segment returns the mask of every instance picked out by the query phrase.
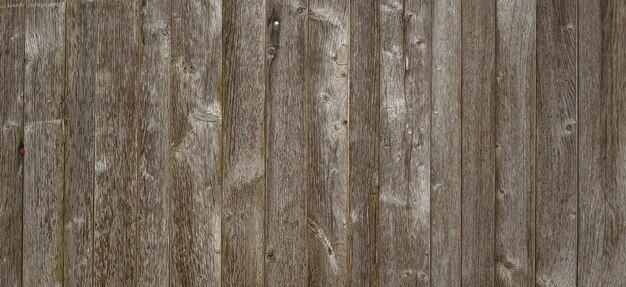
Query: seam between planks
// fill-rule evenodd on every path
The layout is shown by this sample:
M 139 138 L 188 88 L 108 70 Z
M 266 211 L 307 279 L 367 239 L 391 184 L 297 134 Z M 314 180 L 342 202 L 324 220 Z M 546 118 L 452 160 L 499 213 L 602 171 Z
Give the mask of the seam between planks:
M 135 103 L 135 118 L 134 122 L 135 128 L 135 154 L 136 158 L 135 165 L 135 217 L 135 270 L 134 274 L 135 278 L 135 286 L 139 286 L 139 282 L 141 275 L 140 263 L 141 259 L 141 177 L 142 140 L 141 133 L 141 93 L 139 88 L 142 80 L 143 52 L 143 29 L 144 21 L 142 0 L 135 0 L 135 19 L 134 23 L 136 47 L 135 56 L 136 57 L 134 89 Z

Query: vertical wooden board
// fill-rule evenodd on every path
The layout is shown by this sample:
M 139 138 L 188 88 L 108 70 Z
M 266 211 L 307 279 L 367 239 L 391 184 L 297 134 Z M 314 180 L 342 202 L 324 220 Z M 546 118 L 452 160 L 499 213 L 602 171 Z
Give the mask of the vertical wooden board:
M 65 17 L 65 3 L 28 3 L 26 8 L 24 70 L 24 141 L 25 155 L 24 159 L 23 246 L 23 276 L 22 283 L 26 286 L 50 286 L 62 284 L 63 278 L 63 227 L 63 180 L 64 130 L 62 101 L 64 97 L 65 71 Z
M 91 33 L 97 33 L 96 63 L 91 63 L 96 68 L 95 115 L 95 179 L 94 202 L 94 243 L 93 284 L 98 286 L 111 285 L 127 286 L 136 284 L 138 279 L 137 260 L 138 237 L 137 228 L 138 211 L 137 176 L 137 132 L 136 119 L 138 115 L 136 98 L 138 45 L 137 10 L 135 2 L 103 1 L 95 3 L 96 15 L 96 29 Z
M 222 243 L 221 247 L 223 284 L 229 286 L 259 286 L 264 284 L 264 260 L 270 262 L 275 261 L 275 255 L 270 252 L 264 254 L 265 164 L 264 111 L 265 103 L 265 65 L 266 57 L 272 55 L 272 50 L 265 51 L 266 11 L 265 1 L 254 1 L 234 0 L 224 2 L 223 13 L 224 74 L 223 78 L 224 94 L 223 171 Z
M 558 1 L 537 1 L 537 95 L 536 210 L 536 283 L 540 286 L 576 286 L 577 234 L 577 159 L 577 48 L 577 9 L 575 0 L 562 0 Z
M 431 148 L 431 182 L 432 186 L 431 195 L 431 234 L 432 238 L 431 247 L 431 286 L 456 286 L 461 284 L 461 169 L 461 57 L 461 0 L 434 1 L 433 11 L 432 100 L 432 124 L 431 139 L 434 144 Z
M 481 1 L 463 2 L 462 11 L 462 67 L 462 169 L 462 280 L 463 286 L 494 286 L 494 270 L 495 178 L 495 91 L 495 23 L 496 9 L 494 0 L 479 0 Z
M 172 226 L 170 247 L 171 261 L 171 286 L 221 286 L 221 270 L 221 175 L 220 170 L 221 156 L 222 104 L 220 92 L 220 83 L 222 76 L 222 1 L 172 1 L 172 65 L 171 69 L 172 83 L 172 104 L 171 148 L 170 155 L 172 163 L 171 208 L 171 222 Z
M 168 225 L 169 217 L 170 159 L 169 155 L 170 139 L 170 116 L 171 112 L 170 99 L 170 28 L 171 10 L 170 1 L 161 0 L 159 1 L 146 1 L 142 8 L 142 21 L 141 26 L 142 44 L 141 48 L 140 77 L 141 84 L 138 88 L 139 120 L 139 146 L 137 163 L 139 167 L 139 213 L 138 228 L 139 232 L 138 271 L 138 283 L 142 286 L 169 286 L 169 229 Z
M 306 129 L 304 120 L 305 88 L 305 62 L 307 0 L 268 0 L 266 6 L 266 31 L 265 38 L 267 52 L 266 59 L 266 89 L 265 118 L 266 164 L 265 247 L 266 254 L 271 254 L 272 260 L 268 260 L 265 265 L 265 286 L 305 286 L 307 282 L 307 254 L 306 241 L 307 231 L 306 200 L 308 189 L 306 185 L 307 171 L 306 144 L 305 139 Z
M 496 105 L 496 223 L 495 227 L 496 237 L 496 285 L 511 286 L 534 286 L 534 180 L 535 136 L 535 97 L 536 91 L 535 48 L 535 1 L 517 0 L 497 0 L 496 48 L 497 52 L 496 65 L 497 90 Z
M 0 8 L 0 147 L 0 199 L 0 251 L 0 286 L 16 287 L 21 286 L 22 272 L 22 223 L 23 161 L 18 151 L 22 143 L 23 133 L 23 118 L 24 34 L 24 9 L 22 5 L 16 6 L 22 1 L 5 1 Z
M 578 274 L 578 286 L 626 286 L 626 205 L 626 117 L 626 35 L 623 30 L 626 25 L 626 4 L 622 1 L 579 1 L 579 76 L 579 179 L 579 183 Z
M 307 87 L 307 123 L 308 143 L 307 147 L 309 164 L 308 177 L 307 215 L 308 221 L 308 286 L 347 286 L 350 277 L 348 257 L 349 247 L 348 235 L 349 205 L 348 182 L 349 176 L 348 107 L 349 87 L 348 79 L 349 21 L 349 2 L 345 0 L 335 0 L 331 1 L 311 0 L 309 4 L 308 16 Z
M 380 102 L 379 45 L 379 16 L 380 0 L 359 1 L 353 0 L 350 3 L 350 73 L 349 77 L 350 97 L 349 103 L 350 173 L 350 241 L 351 247 L 350 256 L 351 280 L 349 284 L 353 286 L 376 286 L 378 281 L 376 259 L 376 237 L 379 183 Z

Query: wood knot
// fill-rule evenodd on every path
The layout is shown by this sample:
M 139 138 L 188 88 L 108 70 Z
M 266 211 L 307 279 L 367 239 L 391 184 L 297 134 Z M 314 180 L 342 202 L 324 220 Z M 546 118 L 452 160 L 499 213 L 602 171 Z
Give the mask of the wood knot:
M 275 256 L 274 251 L 270 251 L 265 254 L 265 258 L 267 262 L 274 263 L 276 260 Z
M 25 149 L 23 145 L 24 144 L 20 144 L 19 148 L 18 149 L 18 154 L 22 157 L 26 156 L 25 155 Z

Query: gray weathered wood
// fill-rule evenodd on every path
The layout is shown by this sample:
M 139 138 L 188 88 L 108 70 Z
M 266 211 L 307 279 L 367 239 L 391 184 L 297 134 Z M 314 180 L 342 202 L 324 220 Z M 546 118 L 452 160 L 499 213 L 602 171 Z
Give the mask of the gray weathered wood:
M 482 0 L 478 1 L 463 1 L 462 6 L 462 110 L 462 182 L 462 286 L 494 286 L 495 194 L 495 89 L 495 72 L 496 8 L 494 0 Z
M 139 211 L 138 230 L 139 234 L 138 259 L 138 283 L 142 286 L 170 286 L 169 279 L 169 230 L 170 164 L 170 158 L 169 154 L 171 113 L 170 96 L 170 53 L 171 45 L 170 36 L 171 2 L 166 0 L 146 1 L 142 8 L 141 38 L 140 85 L 138 85 L 139 124 L 138 137 L 138 156 L 137 163 L 139 167 L 137 178 L 139 182 Z
M 224 2 L 223 11 L 224 74 L 223 78 L 224 94 L 223 159 L 222 242 L 221 246 L 223 285 L 230 286 L 259 286 L 264 284 L 264 262 L 270 263 L 276 259 L 273 252 L 264 253 L 265 191 L 265 148 L 264 125 L 265 89 L 265 60 L 276 50 L 265 49 L 265 30 L 269 24 L 266 20 L 265 1 L 232 0 Z
M 350 189 L 350 256 L 351 279 L 349 283 L 353 286 L 376 286 L 378 280 L 376 263 L 377 211 L 378 206 L 380 123 L 379 113 L 380 109 L 379 39 L 379 16 L 380 0 L 351 0 L 350 5 L 350 47 L 349 54 L 350 71 L 349 75 L 350 97 L 349 103 L 350 175 L 349 185 Z
M 94 216 L 94 243 L 93 284 L 98 285 L 128 286 L 137 284 L 138 274 L 137 248 L 139 239 L 137 226 L 139 198 L 137 188 L 137 117 L 138 53 L 137 49 L 139 32 L 138 25 L 137 1 L 124 2 L 108 0 L 96 2 L 94 7 L 96 14 L 92 21 L 96 21 L 96 30 L 91 32 L 97 34 L 96 52 L 96 63 L 89 63 L 96 71 L 94 110 L 95 116 L 94 155 L 95 159 Z
M 497 0 L 496 77 L 497 81 L 496 114 L 496 220 L 495 228 L 496 286 L 534 286 L 534 193 L 535 121 L 536 68 L 535 63 L 535 1 L 519 0 Z
M 431 286 L 458 286 L 461 282 L 461 143 L 461 10 L 461 0 L 446 0 L 444 1 L 434 1 L 433 11 L 432 38 L 433 43 L 432 66 L 432 122 L 431 139 L 433 144 L 431 148 L 431 240 Z
M 308 189 L 306 182 L 308 161 L 306 157 L 305 97 L 305 54 L 307 30 L 307 0 L 268 0 L 266 4 L 266 81 L 265 126 L 266 155 L 265 159 L 266 171 L 265 240 L 265 252 L 273 257 L 265 263 L 265 286 L 306 286 L 307 280 L 307 234 L 306 202 Z
M 541 286 L 576 286 L 577 254 L 577 140 L 577 17 L 576 13 L 577 9 L 575 0 L 562 0 L 558 1 L 537 1 L 537 101 L 536 204 L 536 285 Z
M 626 286 L 626 122 L 626 35 L 623 30 L 626 25 L 626 5 L 624 1 L 608 0 L 610 1 L 578 1 L 579 33 L 579 110 L 580 114 L 579 137 L 579 203 L 578 286 Z
M 0 286 L 16 287 L 21 286 L 22 272 L 22 224 L 23 160 L 19 153 L 23 138 L 23 111 L 24 43 L 24 5 L 17 5 L 23 1 L 4 1 L 0 6 L 0 147 L 0 198 L 0 250 Z
M 65 3 L 27 3 L 25 28 L 24 79 L 24 142 L 25 154 L 24 158 L 23 245 L 23 272 L 22 285 L 27 286 L 49 286 L 60 285 L 63 281 L 63 214 L 64 128 L 62 103 L 64 96 L 65 72 Z
M 173 165 L 172 169 L 171 210 L 172 233 L 171 242 L 171 285 L 200 286 L 221 286 L 221 262 L 220 255 L 221 233 L 221 184 L 220 180 L 221 150 L 222 106 L 220 87 L 222 60 L 222 48 L 221 28 L 222 14 L 221 1 L 173 1 L 172 44 L 172 129 L 172 145 L 171 154 Z
M 313 0 L 309 2 L 308 19 L 307 86 L 308 92 L 307 96 L 308 168 L 308 195 L 307 200 L 308 232 L 308 286 L 346 286 L 350 278 L 348 255 L 349 250 L 348 231 L 349 214 L 348 189 L 349 170 L 348 113 L 349 88 L 348 84 L 349 20 L 349 8 L 347 0 L 337 0 L 329 1 Z

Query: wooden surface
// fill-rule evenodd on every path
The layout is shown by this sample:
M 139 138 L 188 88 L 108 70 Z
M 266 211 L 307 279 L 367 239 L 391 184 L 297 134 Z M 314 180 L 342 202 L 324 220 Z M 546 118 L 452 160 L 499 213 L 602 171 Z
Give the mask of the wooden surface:
M 577 286 L 626 286 L 626 32 L 626 4 L 616 0 L 495 1 L 427 0 L 293 0 L 231 1 L 1 0 L 0 9 L 0 286 Z

